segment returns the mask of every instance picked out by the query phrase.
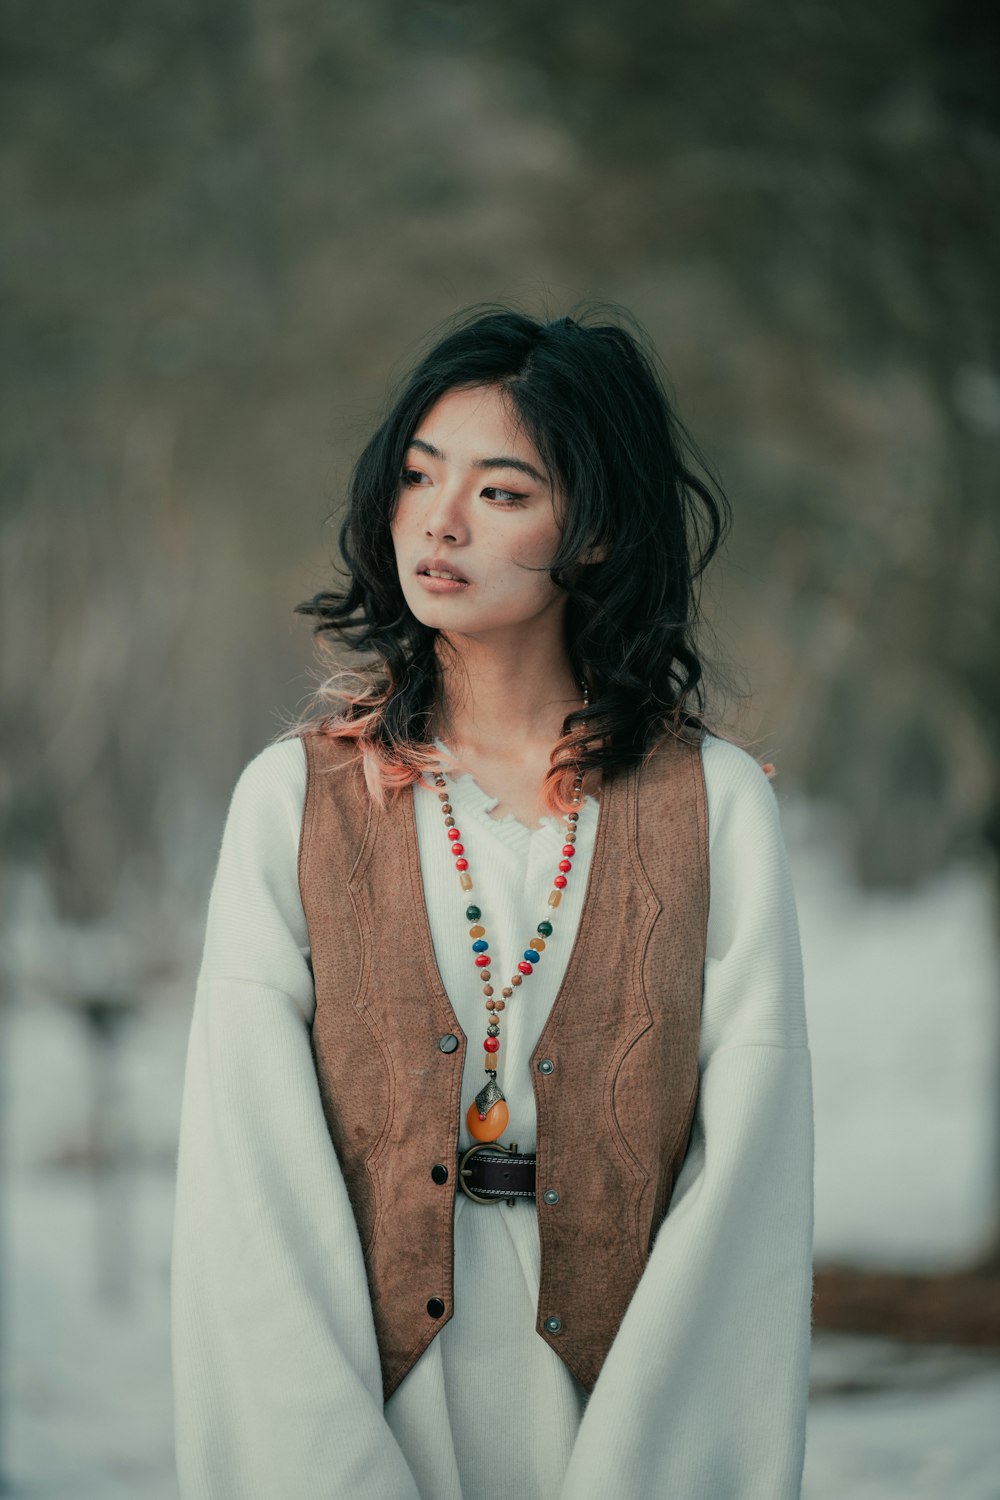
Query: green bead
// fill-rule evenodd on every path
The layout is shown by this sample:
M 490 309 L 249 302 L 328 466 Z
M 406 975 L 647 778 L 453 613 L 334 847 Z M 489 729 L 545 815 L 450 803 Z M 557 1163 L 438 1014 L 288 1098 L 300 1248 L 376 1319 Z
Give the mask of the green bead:
M 552 925 L 548 920 L 544 920 L 539 923 L 536 930 L 541 936 L 546 937 L 551 936 L 553 929 Z
M 466 911 L 466 916 L 468 920 L 474 922 L 479 920 L 481 916 L 481 911 L 479 907 L 473 904 L 468 907 Z

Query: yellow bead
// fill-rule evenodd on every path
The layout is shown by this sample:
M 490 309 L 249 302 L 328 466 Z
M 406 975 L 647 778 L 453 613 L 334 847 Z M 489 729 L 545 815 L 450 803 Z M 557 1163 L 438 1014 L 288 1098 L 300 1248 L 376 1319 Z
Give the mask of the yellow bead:
M 554 908 L 559 906 L 561 899 L 561 890 L 555 889 L 550 892 L 548 899 L 548 905 Z
M 466 873 L 462 873 L 460 876 L 460 883 L 463 890 L 471 890 L 473 887 L 472 877 Z
M 536 937 L 530 941 L 528 946 L 532 949 L 540 953 L 545 951 L 546 945 L 545 940 L 539 937 Z
M 484 1119 L 480 1119 L 475 1101 L 470 1105 L 466 1117 L 466 1122 L 469 1133 L 475 1140 L 482 1142 L 496 1141 L 502 1136 L 509 1122 L 509 1111 L 505 1101 L 501 1100 L 490 1108 Z
M 478 924 L 473 926 L 469 929 L 469 936 L 474 939 L 479 939 L 485 935 L 485 928 L 481 925 Z

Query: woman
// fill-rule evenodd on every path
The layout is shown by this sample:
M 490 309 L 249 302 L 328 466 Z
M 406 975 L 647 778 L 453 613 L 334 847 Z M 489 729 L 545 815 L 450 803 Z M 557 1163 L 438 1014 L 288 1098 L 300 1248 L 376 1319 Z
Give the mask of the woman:
M 687 1500 L 789 1500 L 800 1493 L 810 1324 L 813 1144 L 810 1079 L 795 912 L 774 797 L 755 760 L 702 725 L 693 585 L 722 537 L 725 502 L 687 468 L 679 430 L 642 339 L 615 323 L 536 319 L 505 309 L 468 315 L 422 359 L 356 464 L 341 540 L 350 582 L 299 607 L 368 659 L 358 674 L 335 673 L 319 692 L 322 716 L 296 725 L 247 765 L 234 791 L 210 903 L 184 1086 L 172 1277 L 178 1468 L 182 1497 L 470 1500 L 661 1496 Z

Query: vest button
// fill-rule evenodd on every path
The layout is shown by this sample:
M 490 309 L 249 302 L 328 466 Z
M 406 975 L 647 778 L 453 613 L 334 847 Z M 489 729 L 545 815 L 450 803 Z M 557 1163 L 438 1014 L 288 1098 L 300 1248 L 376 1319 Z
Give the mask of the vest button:
M 550 1058 L 544 1058 L 538 1062 L 537 1068 L 539 1072 L 545 1075 L 551 1074 L 554 1070 L 555 1064 Z
M 448 1033 L 440 1038 L 438 1044 L 440 1052 L 448 1054 L 453 1053 L 459 1048 L 459 1041 L 456 1035 Z
M 543 1326 L 545 1331 L 551 1334 L 558 1334 L 562 1328 L 562 1320 L 557 1316 L 549 1316 L 544 1321 Z
M 440 1184 L 447 1182 L 449 1174 L 448 1169 L 444 1164 L 438 1163 L 431 1168 L 431 1175 L 434 1182 Z
M 543 1197 L 543 1201 L 547 1204 L 553 1204 L 558 1203 L 560 1197 L 559 1192 L 553 1189 L 549 1189 L 544 1192 Z
M 427 1311 L 430 1317 L 435 1318 L 440 1318 L 445 1313 L 445 1303 L 440 1297 L 431 1297 L 427 1303 Z

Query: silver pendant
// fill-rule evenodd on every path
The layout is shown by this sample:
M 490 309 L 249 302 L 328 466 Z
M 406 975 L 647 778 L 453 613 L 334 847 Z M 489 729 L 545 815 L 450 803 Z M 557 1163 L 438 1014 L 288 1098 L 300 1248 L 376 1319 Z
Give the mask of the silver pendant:
M 495 1074 L 490 1074 L 485 1085 L 475 1097 L 475 1106 L 481 1117 L 485 1116 L 494 1105 L 500 1102 L 505 1102 L 505 1097 L 496 1081 Z

